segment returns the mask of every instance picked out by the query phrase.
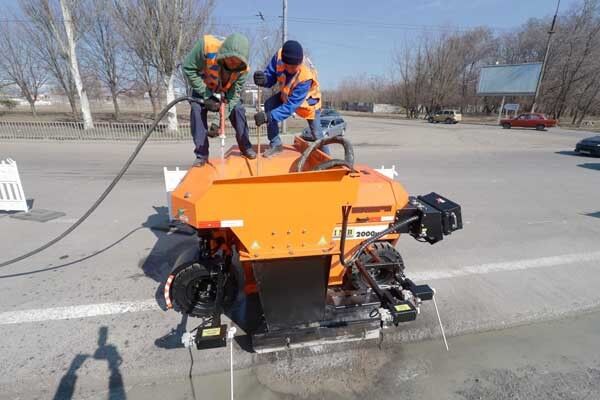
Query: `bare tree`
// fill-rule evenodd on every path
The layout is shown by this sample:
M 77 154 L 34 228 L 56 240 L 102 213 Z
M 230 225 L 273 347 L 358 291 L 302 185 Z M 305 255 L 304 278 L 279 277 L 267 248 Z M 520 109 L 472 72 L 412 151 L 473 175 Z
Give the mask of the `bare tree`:
M 125 2 L 114 0 L 115 15 L 118 19 L 125 39 L 130 47 L 138 56 L 142 62 L 154 66 L 162 78 L 167 103 L 174 100 L 174 84 L 176 71 L 181 60 L 193 45 L 194 40 L 204 28 L 211 14 L 214 4 L 213 0 L 198 1 L 192 0 L 130 0 Z M 168 114 L 168 125 L 170 130 L 177 130 L 177 111 L 173 107 Z
M 92 16 L 89 28 L 84 37 L 84 64 L 86 69 L 100 80 L 110 93 L 114 109 L 114 117 L 118 120 L 120 116 L 118 97 L 127 87 L 126 70 L 128 64 L 124 61 L 127 55 L 123 43 L 116 30 L 112 12 L 112 3 L 108 0 L 98 0 L 93 3 Z
M 68 62 L 70 78 L 74 84 L 79 98 L 80 109 L 85 129 L 93 129 L 93 121 L 86 91 L 83 85 L 80 73 L 76 50 L 76 44 L 80 37 L 81 31 L 86 24 L 82 10 L 82 0 L 59 0 L 58 6 L 54 0 L 20 0 L 23 12 L 30 18 L 36 29 L 47 36 L 46 40 L 54 42 L 63 59 Z
M 18 86 L 23 97 L 28 101 L 33 116 L 36 116 L 36 111 L 35 104 L 38 99 L 40 89 L 47 80 L 48 76 L 45 67 L 35 53 L 28 38 L 27 32 L 19 25 L 5 25 L 0 28 L 0 51 L 3 55 L 0 58 L 0 67 L 11 82 Z

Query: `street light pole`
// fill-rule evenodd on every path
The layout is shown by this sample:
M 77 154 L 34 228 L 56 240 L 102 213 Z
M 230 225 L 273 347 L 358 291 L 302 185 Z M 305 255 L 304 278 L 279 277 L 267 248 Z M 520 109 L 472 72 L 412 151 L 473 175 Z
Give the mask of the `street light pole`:
M 560 4 L 560 0 L 558 0 L 556 10 L 552 22 L 550 30 L 548 32 L 548 37 L 545 51 L 544 58 L 541 69 L 537 84 L 532 107 L 531 112 L 535 112 L 536 104 L 537 100 L 539 96 L 540 90 L 541 85 L 545 71 L 549 53 L 552 37 L 555 32 L 555 25 Z

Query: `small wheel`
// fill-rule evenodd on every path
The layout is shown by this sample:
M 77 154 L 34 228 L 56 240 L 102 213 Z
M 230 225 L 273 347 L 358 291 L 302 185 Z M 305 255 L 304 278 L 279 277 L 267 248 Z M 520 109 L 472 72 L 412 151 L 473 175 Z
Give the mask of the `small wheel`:
M 536 125 L 536 130 L 541 131 L 543 131 L 545 129 L 545 125 L 541 124 L 537 124 L 539 125 Z
M 217 282 L 211 278 L 209 271 L 206 267 L 198 263 L 194 263 L 177 273 L 173 281 L 171 290 L 174 302 L 181 311 L 195 317 L 205 317 L 210 315 L 215 308 L 217 289 Z
M 374 264 L 381 263 L 392 264 L 381 268 L 374 266 L 367 268 L 369 273 L 378 285 L 383 286 L 392 284 L 399 276 L 403 274 L 404 266 L 402 258 L 399 252 L 389 242 L 381 241 L 375 243 L 370 247 L 370 251 L 365 250 L 360 256 L 358 260 L 364 264 Z M 368 284 L 360 273 L 357 273 L 352 275 L 352 283 L 358 290 L 370 288 Z
M 447 124 L 451 124 L 452 123 L 452 119 L 448 118 L 445 120 L 446 125 Z
M 511 124 L 509 123 L 503 123 L 502 126 L 504 129 L 509 129 L 511 128 Z
M 429 117 L 428 120 L 429 123 L 433 123 L 434 121 L 433 117 Z

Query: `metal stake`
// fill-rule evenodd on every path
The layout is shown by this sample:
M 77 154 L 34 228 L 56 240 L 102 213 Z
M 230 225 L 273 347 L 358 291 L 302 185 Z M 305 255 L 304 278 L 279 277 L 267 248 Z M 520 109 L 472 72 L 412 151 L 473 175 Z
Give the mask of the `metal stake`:
M 433 290 L 434 294 L 433 299 L 434 305 L 436 312 L 439 324 L 444 342 L 447 351 L 449 351 L 448 343 L 447 342 L 443 325 L 441 320 L 439 311 L 435 297 L 436 292 L 434 288 Z

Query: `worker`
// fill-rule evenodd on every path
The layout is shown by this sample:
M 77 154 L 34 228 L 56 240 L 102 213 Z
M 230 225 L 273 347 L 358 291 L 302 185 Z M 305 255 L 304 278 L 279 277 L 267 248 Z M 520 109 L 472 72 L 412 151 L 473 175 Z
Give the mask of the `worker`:
M 225 110 L 235 131 L 238 145 L 242 155 L 249 159 L 256 159 L 256 153 L 253 149 L 249 137 L 249 131 L 244 107 L 240 101 L 240 95 L 247 78 L 248 68 L 249 42 L 246 37 L 235 32 L 223 41 L 211 35 L 204 35 L 195 45 L 184 61 L 183 70 L 192 89 L 192 97 L 205 100 L 203 105 L 191 101 L 191 131 L 195 145 L 196 160 L 194 166 L 202 166 L 206 164 L 209 153 L 207 111 L 220 112 L 221 102 L 225 102 Z
M 272 88 L 277 83 L 279 91 L 264 102 L 264 112 L 257 112 L 254 118 L 257 126 L 267 123 L 267 133 L 270 144 L 270 148 L 263 153 L 263 157 L 271 157 L 283 151 L 283 147 L 278 124 L 295 114 L 307 120 L 311 136 L 314 141 L 323 137 L 320 124 L 321 95 L 316 70 L 308 58 L 304 57 L 302 45 L 293 39 L 285 42 L 283 46 L 272 58 L 270 63 L 264 71 L 255 71 L 254 76 L 254 81 L 257 86 Z M 323 151 L 328 152 L 325 145 Z

